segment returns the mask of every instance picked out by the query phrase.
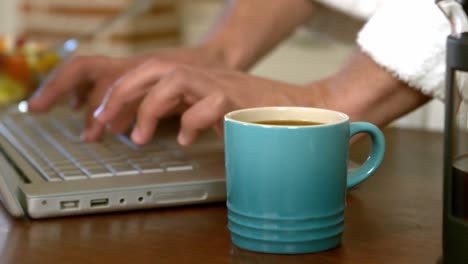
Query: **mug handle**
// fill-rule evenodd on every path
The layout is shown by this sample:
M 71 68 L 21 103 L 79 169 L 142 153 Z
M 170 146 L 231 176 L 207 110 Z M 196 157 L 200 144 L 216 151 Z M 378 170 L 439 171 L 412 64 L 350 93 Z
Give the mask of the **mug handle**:
M 372 142 L 372 146 L 370 155 L 364 163 L 354 171 L 348 175 L 347 180 L 347 188 L 351 188 L 357 185 L 365 180 L 370 176 L 374 174 L 377 169 L 380 165 L 383 159 L 385 151 L 385 140 L 383 134 L 380 129 L 376 126 L 370 123 L 364 122 L 354 122 L 350 124 L 350 138 L 355 135 L 359 133 L 366 133 L 370 135 Z

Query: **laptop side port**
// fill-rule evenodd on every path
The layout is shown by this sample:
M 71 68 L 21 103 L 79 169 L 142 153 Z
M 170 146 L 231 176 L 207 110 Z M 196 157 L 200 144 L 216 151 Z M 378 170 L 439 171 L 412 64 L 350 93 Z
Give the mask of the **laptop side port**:
M 78 209 L 79 207 L 79 200 L 70 200 L 68 201 L 60 201 L 60 208 L 61 210 Z
M 90 207 L 92 208 L 101 207 L 105 207 L 109 205 L 109 199 L 107 198 L 101 198 L 97 199 L 94 199 L 90 200 Z

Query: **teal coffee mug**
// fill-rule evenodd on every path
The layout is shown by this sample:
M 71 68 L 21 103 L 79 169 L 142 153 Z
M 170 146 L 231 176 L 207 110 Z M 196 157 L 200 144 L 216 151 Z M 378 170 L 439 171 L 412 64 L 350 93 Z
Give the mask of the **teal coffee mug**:
M 385 141 L 382 132 L 374 125 L 364 122 L 350 123 L 347 115 L 339 112 L 323 109 L 300 107 L 264 107 L 239 110 L 228 113 L 224 118 L 227 183 L 228 226 L 233 244 L 240 248 L 260 252 L 286 254 L 311 253 L 330 249 L 339 245 L 344 228 L 344 217 L 346 190 L 360 183 L 374 173 L 383 160 L 385 148 Z M 359 133 L 368 133 L 372 140 L 372 148 L 369 157 L 364 164 L 348 174 L 349 141 L 352 136 Z

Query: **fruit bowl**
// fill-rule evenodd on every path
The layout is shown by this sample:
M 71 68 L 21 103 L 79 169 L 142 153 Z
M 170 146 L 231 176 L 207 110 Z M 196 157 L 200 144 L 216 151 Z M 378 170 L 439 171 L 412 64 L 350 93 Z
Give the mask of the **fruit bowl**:
M 38 42 L 19 36 L 13 36 L 8 35 L 4 36 L 0 36 L 0 105 L 5 105 L 11 103 L 17 102 L 26 98 L 34 91 L 49 72 L 60 63 L 61 59 L 60 54 L 54 50 L 50 50 L 44 45 Z

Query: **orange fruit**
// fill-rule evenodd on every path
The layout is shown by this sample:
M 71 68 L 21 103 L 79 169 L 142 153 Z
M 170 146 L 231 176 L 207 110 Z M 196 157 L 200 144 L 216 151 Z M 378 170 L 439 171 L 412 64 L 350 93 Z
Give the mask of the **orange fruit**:
M 5 38 L 5 37 L 0 36 L 0 54 L 5 53 L 7 49 L 7 42 Z
M 5 73 L 12 78 L 21 82 L 28 82 L 31 78 L 31 72 L 29 66 L 25 57 L 19 54 L 14 54 L 12 55 L 7 57 L 5 63 Z
M 6 62 L 6 60 L 7 56 L 3 54 L 0 53 L 0 70 L 1 72 Z

